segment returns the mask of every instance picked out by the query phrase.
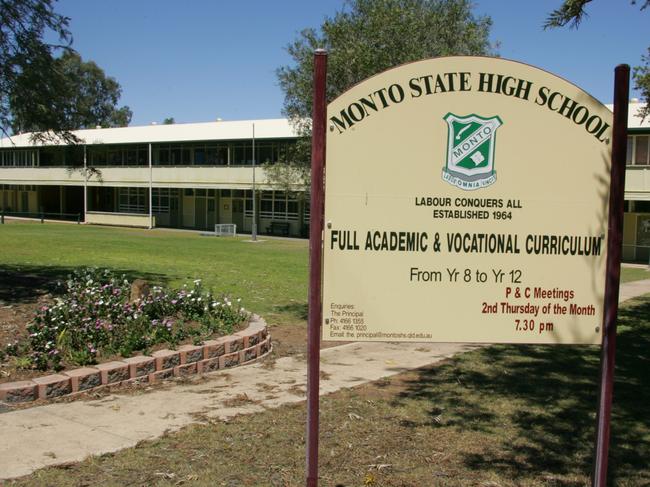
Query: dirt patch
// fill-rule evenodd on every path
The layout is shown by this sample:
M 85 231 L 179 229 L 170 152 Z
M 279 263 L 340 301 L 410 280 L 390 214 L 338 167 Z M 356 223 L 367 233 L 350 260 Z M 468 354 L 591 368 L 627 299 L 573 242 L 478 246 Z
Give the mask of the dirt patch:
M 0 269 L 0 281 L 2 285 L 0 292 L 0 350 L 5 350 L 7 345 L 26 341 L 28 337 L 27 325 L 31 322 L 38 309 L 42 306 L 51 304 L 55 298 L 51 292 L 53 286 L 40 276 L 26 275 L 20 275 L 16 272 Z M 25 380 L 33 377 L 42 376 L 44 372 L 20 368 L 20 361 L 11 356 L 0 361 L 0 383 L 17 380 Z
M 249 397 L 246 393 L 241 393 L 234 397 L 229 399 L 224 400 L 222 403 L 225 407 L 233 408 L 242 406 L 250 404 L 258 404 L 261 402 L 258 400 L 254 400 Z
M 307 330 L 306 326 L 296 325 L 271 325 L 268 330 L 271 335 L 275 355 L 281 357 L 285 356 L 306 355 L 307 351 Z M 321 341 L 321 350 L 332 347 L 342 345 L 350 342 L 326 341 Z

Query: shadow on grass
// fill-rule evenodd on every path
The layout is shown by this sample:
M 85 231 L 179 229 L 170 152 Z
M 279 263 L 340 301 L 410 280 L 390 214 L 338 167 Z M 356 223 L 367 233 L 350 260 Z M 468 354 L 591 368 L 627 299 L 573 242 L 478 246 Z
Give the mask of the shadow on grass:
M 285 313 L 290 315 L 301 320 L 308 320 L 308 303 L 294 303 L 296 302 L 285 305 L 274 306 L 274 310 L 280 313 Z
M 8 305 L 25 303 L 34 301 L 40 296 L 48 293 L 54 295 L 60 294 L 64 289 L 56 284 L 63 281 L 76 269 L 81 267 L 40 266 L 26 265 L 5 265 L 0 265 L 0 301 Z M 161 285 L 166 285 L 168 281 L 168 276 L 154 273 L 143 273 L 139 271 L 120 269 L 111 269 L 118 275 L 125 275 L 129 281 L 139 278 Z
M 474 432 L 477 441 L 486 445 L 479 452 L 465 453 L 464 462 L 468 468 L 479 470 L 496 469 L 512 479 L 532 475 L 589 475 L 592 468 L 599 369 L 599 347 L 573 346 L 493 346 L 459 356 L 446 365 L 422 370 L 416 379 L 407 384 L 407 389 L 396 399 L 397 403 L 409 400 L 427 401 L 428 425 Z M 650 387 L 648 380 L 650 373 L 650 298 L 632 302 L 620 311 L 609 466 L 609 484 L 646 485 L 650 478 L 647 460 L 650 456 Z

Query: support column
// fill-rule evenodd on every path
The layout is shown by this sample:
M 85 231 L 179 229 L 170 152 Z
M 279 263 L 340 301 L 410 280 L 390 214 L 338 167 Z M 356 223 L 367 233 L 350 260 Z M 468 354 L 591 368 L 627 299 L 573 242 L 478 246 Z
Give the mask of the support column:
M 256 168 L 255 159 L 255 125 L 253 122 L 252 127 L 252 206 L 252 220 L 251 237 L 253 241 L 257 241 L 257 212 L 256 195 L 256 191 L 255 166 Z M 245 214 L 245 205 L 244 207 L 244 216 Z
M 152 205 L 153 201 L 152 190 L 153 189 L 152 182 L 153 178 L 152 161 L 152 145 L 150 142 L 148 145 L 148 152 L 149 174 L 149 229 L 153 229 L 153 209 Z
M 84 222 L 86 221 L 86 217 L 88 208 L 87 209 L 88 204 L 87 199 L 87 185 L 88 181 L 87 158 L 87 146 L 85 145 L 83 146 L 84 152 L 83 156 L 84 168 L 84 205 L 83 209 L 84 215 Z M 61 192 L 61 194 L 63 190 L 63 186 Z M 63 212 L 63 210 L 60 211 Z

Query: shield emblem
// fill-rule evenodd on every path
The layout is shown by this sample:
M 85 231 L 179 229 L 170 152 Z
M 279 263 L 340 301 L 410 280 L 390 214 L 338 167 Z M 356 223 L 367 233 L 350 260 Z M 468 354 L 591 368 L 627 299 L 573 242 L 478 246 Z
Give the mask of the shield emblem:
M 443 174 L 444 180 L 462 189 L 473 190 L 492 185 L 496 180 L 496 172 L 494 168 L 494 158 L 496 135 L 496 131 L 503 123 L 499 116 L 487 118 L 473 114 L 465 116 L 460 116 L 450 113 L 442 117 L 448 125 L 447 159 Z

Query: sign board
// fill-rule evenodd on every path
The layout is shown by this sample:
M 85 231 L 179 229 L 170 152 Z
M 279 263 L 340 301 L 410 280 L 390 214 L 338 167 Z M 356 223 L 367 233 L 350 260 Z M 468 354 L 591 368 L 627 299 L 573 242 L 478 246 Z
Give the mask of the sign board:
M 323 265 L 323 339 L 349 341 L 483 342 L 488 343 L 601 343 L 605 287 L 612 114 L 605 106 L 571 83 L 535 67 L 498 58 L 452 57 L 419 61 L 388 70 L 353 87 L 328 106 Z

